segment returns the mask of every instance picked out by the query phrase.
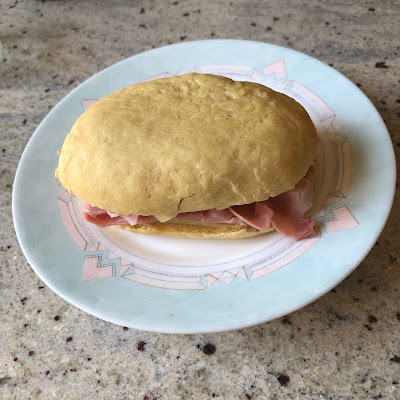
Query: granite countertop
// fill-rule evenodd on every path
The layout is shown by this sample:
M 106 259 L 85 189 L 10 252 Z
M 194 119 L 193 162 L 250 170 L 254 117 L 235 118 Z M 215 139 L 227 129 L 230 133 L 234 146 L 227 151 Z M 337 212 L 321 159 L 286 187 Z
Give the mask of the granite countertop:
M 398 1 L 342 1 L 332 5 L 318 0 L 284 1 L 206 0 L 126 1 L 45 1 L 3 0 L 0 4 L 0 38 L 3 47 L 0 64 L 0 145 L 1 151 L 0 210 L 0 399 L 214 399 L 400 399 L 400 321 L 399 214 L 398 189 L 391 216 L 378 242 L 364 261 L 345 281 L 317 301 L 286 317 L 250 328 L 222 333 L 191 335 L 168 335 L 143 332 L 114 325 L 88 315 L 65 302 L 42 283 L 24 258 L 14 232 L 11 210 L 12 185 L 19 159 L 28 140 L 45 115 L 73 88 L 98 71 L 127 57 L 149 49 L 181 41 L 215 38 L 232 38 L 256 40 L 286 46 L 313 56 L 334 67 L 359 86 L 379 110 L 390 132 L 398 159 L 400 152 L 399 30 L 400 6 Z

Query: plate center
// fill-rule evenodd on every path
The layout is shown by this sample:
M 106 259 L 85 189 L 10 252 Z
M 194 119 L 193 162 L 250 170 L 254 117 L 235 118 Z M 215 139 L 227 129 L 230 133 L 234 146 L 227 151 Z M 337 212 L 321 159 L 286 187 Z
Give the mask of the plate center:
M 105 234 L 114 245 L 132 254 L 145 260 L 163 264 L 167 264 L 179 266 L 202 266 L 226 263 L 241 259 L 262 251 L 279 241 L 283 237 L 275 232 L 249 238 L 227 240 L 207 239 L 197 239 L 162 237 L 136 234 L 118 229 L 114 227 L 110 227 L 103 230 Z

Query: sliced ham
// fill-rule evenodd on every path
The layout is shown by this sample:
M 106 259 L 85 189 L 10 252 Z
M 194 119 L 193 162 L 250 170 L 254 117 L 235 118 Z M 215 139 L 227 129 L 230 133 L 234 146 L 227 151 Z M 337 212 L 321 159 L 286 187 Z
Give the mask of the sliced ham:
M 100 215 L 108 212 L 106 210 L 96 207 L 94 207 L 87 203 L 85 203 L 84 206 L 83 213 L 86 213 L 92 216 Z
M 109 226 L 115 225 L 126 224 L 126 220 L 122 217 L 118 217 L 112 218 L 106 213 L 94 215 L 91 215 L 85 212 L 83 212 L 83 216 L 85 220 L 98 226 L 103 228 Z
M 107 211 L 107 214 L 112 218 L 114 218 L 120 216 L 120 214 L 109 211 Z
M 288 237 L 298 240 L 314 235 L 314 220 L 303 218 L 304 213 L 311 208 L 312 204 L 313 190 L 313 186 L 311 182 L 304 177 L 294 188 L 277 196 L 264 201 L 250 204 L 235 206 L 221 210 L 213 209 L 202 211 L 180 213 L 174 218 L 180 220 L 198 220 L 203 223 L 248 225 L 260 230 L 266 230 L 272 224 L 277 231 Z M 145 216 L 130 214 L 120 214 L 94 207 L 86 203 L 83 210 L 83 216 L 85 220 L 101 227 L 105 227 L 113 225 L 128 224 L 132 225 L 152 223 L 158 220 L 153 216 Z
M 182 213 L 178 214 L 175 218 L 180 219 L 201 220 L 203 215 L 203 211 L 197 211 L 195 212 L 190 212 Z
M 82 214 L 85 220 L 94 224 L 100 227 L 104 227 L 116 225 L 127 224 L 127 223 L 132 226 L 138 224 L 144 224 L 153 222 L 157 221 L 155 217 L 151 216 L 140 216 L 132 214 L 127 215 L 125 214 L 119 214 L 112 212 L 96 207 L 94 207 L 87 203 L 85 203 Z
M 158 220 L 153 216 L 138 216 L 138 219 L 137 224 L 145 224 L 155 222 Z
M 121 214 L 121 218 L 122 216 L 125 220 L 127 222 L 132 226 L 138 224 L 138 222 L 139 216 L 137 215 L 131 214 L 127 215 L 125 214 Z
M 204 223 L 221 223 L 230 224 L 245 225 L 245 224 L 242 220 L 238 218 L 227 208 L 222 210 L 212 209 L 204 211 L 203 210 L 203 215 L 201 221 Z
M 298 241 L 315 234 L 313 226 L 315 222 L 313 219 L 307 219 L 303 218 L 304 213 L 311 208 L 312 204 L 313 190 L 313 184 L 308 180 L 303 178 L 293 189 L 267 200 L 268 207 L 274 212 L 271 222 L 275 229 L 279 232 Z
M 271 223 L 271 219 L 273 215 L 273 211 L 269 208 L 266 202 L 259 202 L 243 205 L 230 207 L 229 210 L 236 216 L 244 222 L 249 225 L 255 228 L 260 230 L 264 230 L 268 229 Z

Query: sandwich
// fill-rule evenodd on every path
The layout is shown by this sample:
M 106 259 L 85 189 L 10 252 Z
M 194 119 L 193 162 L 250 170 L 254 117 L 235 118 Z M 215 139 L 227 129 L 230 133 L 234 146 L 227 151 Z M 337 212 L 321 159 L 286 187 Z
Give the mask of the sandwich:
M 313 183 L 316 173 L 315 158 L 319 139 L 310 117 L 301 105 L 288 96 L 256 83 L 234 81 L 228 78 L 206 74 L 191 74 L 149 81 L 121 89 L 103 98 L 86 110 L 78 119 L 67 136 L 61 150 L 56 176 L 68 191 L 84 201 L 83 216 L 85 220 L 103 228 L 110 226 L 141 234 L 179 237 L 229 239 L 255 236 L 275 230 L 298 241 L 314 234 L 314 220 L 303 216 L 313 203 Z

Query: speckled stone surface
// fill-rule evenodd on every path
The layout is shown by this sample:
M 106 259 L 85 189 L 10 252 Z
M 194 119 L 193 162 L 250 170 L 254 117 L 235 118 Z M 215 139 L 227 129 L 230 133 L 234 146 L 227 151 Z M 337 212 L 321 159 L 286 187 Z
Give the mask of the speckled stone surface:
M 383 234 L 364 262 L 338 287 L 314 303 L 284 318 L 247 329 L 223 333 L 181 336 L 140 332 L 107 323 L 85 314 L 62 300 L 43 284 L 30 268 L 21 251 L 14 232 L 11 211 L 12 184 L 20 156 L 30 136 L 49 110 L 73 88 L 96 72 L 127 57 L 151 48 L 185 40 L 213 38 L 239 38 L 263 41 L 287 46 L 314 56 L 336 68 L 359 86 L 379 110 L 390 132 L 398 160 L 400 152 L 399 30 L 400 6 L 399 1 L 341 1 L 333 5 L 315 0 L 292 1 L 196 0 L 140 1 L 0 1 L 0 38 L 3 46 L 0 67 L 0 399 L 212 399 L 400 399 L 400 246 L 398 189 L 393 210 Z

